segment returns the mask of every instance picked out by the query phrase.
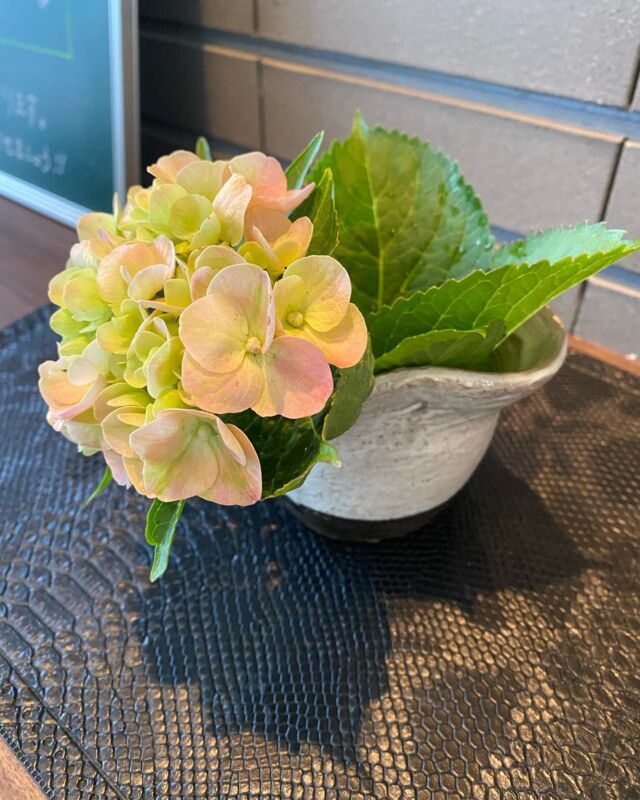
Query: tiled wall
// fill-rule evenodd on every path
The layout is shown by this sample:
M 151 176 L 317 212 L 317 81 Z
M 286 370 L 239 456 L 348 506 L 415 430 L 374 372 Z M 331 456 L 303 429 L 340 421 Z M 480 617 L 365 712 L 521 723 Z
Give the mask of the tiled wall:
M 478 192 L 499 235 L 509 237 L 547 226 L 604 219 L 640 238 L 640 84 L 638 80 L 640 25 L 639 0 L 584 0 L 580 3 L 500 0 L 141 0 L 141 37 L 143 157 L 146 164 L 175 146 L 191 146 L 200 132 L 209 136 L 219 156 L 258 147 L 284 160 L 294 156 L 317 130 L 324 129 L 330 139 L 347 134 L 354 108 L 360 108 L 367 120 L 420 135 L 456 159 Z M 575 332 L 624 353 L 640 353 L 640 257 L 632 257 L 558 300 L 556 309 Z

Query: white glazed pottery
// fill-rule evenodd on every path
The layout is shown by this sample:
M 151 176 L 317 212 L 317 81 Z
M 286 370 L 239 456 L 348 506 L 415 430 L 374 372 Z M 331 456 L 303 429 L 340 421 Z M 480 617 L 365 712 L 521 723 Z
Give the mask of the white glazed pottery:
M 374 388 L 354 426 L 333 441 L 340 454 L 342 467 L 338 469 L 326 463 L 317 464 L 303 485 L 288 495 L 295 505 L 292 509 L 306 524 L 322 533 L 347 538 L 374 540 L 401 535 L 421 526 L 435 510 L 457 493 L 469 479 L 489 447 L 501 410 L 540 388 L 559 370 L 566 356 L 567 338 L 559 320 L 546 309 L 520 328 L 498 353 L 493 362 L 499 368 L 526 367 L 520 371 L 479 372 L 431 366 L 396 370 L 378 375 Z

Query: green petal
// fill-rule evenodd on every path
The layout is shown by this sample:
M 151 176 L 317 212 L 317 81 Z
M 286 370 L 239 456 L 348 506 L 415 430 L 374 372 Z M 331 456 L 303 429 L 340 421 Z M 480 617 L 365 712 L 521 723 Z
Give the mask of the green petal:
M 212 212 L 211 202 L 204 196 L 194 194 L 179 198 L 173 203 L 169 215 L 169 227 L 173 236 L 180 238 L 191 238 L 199 231 L 202 224 Z
M 169 234 L 171 233 L 170 220 L 171 209 L 176 201 L 186 196 L 185 190 L 180 186 L 173 184 L 164 184 L 153 188 L 150 194 L 149 207 L 149 223 L 155 230 Z

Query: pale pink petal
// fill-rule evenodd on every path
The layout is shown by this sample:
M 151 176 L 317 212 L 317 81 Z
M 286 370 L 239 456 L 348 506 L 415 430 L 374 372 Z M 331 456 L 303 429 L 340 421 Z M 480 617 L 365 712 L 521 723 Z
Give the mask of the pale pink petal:
M 114 409 L 135 406 L 140 410 L 144 410 L 147 404 L 153 401 L 145 390 L 135 389 L 125 382 L 121 381 L 116 383 L 111 384 L 103 389 L 96 397 L 93 403 L 93 412 L 98 422 L 102 422 Z
M 217 418 L 217 424 L 218 432 L 227 449 L 230 451 L 236 461 L 243 466 L 246 464 L 246 454 L 232 431 L 220 418 Z
M 252 239 L 254 229 L 258 229 L 267 241 L 274 242 L 281 236 L 287 233 L 291 224 L 287 216 L 281 212 L 261 206 L 250 206 L 245 215 L 245 234 L 248 239 Z
M 130 435 L 139 427 L 144 424 L 145 416 L 139 407 L 134 406 L 114 410 L 104 418 L 101 424 L 105 442 L 110 448 L 126 458 L 132 458 L 136 456 L 129 443 Z
M 290 224 L 289 229 L 276 240 L 273 246 L 274 253 L 279 263 L 284 267 L 289 265 L 293 262 L 304 257 L 309 247 L 313 234 L 313 224 L 308 217 L 301 217 Z
M 181 375 L 183 390 L 192 403 L 210 412 L 219 414 L 241 412 L 252 406 L 261 395 L 264 379 L 262 371 L 254 356 L 247 355 L 238 369 L 227 373 L 211 373 L 202 369 L 186 352 L 183 358 Z
M 205 421 L 215 426 L 218 433 L 227 447 L 233 454 L 235 458 L 239 463 L 244 464 L 246 460 L 243 449 L 230 431 L 228 426 L 218 417 L 208 412 L 193 408 L 182 408 L 178 409 L 167 409 L 178 413 L 186 418 L 190 417 Z
M 183 150 L 177 150 L 168 155 L 162 157 L 154 164 L 148 167 L 147 171 L 162 182 L 174 183 L 180 170 L 189 164 L 201 161 L 194 153 Z
M 359 362 L 363 355 L 367 345 L 368 336 L 366 324 L 361 313 L 355 305 L 350 304 L 347 313 L 341 323 L 333 329 L 323 332 L 316 331 L 308 325 L 304 325 L 302 329 L 296 329 L 287 328 L 287 333 L 301 337 L 315 344 L 325 355 L 329 363 L 341 368 L 347 368 L 353 366 Z
M 289 213 L 303 202 L 311 193 L 315 187 L 315 183 L 311 183 L 300 189 L 287 191 L 285 194 L 278 197 L 273 197 L 261 199 L 261 204 L 272 209 L 285 213 Z
M 267 156 L 260 152 L 251 152 L 234 157 L 229 162 L 229 167 L 232 173 L 242 175 L 253 188 L 256 197 L 271 196 L 279 196 L 285 193 L 287 189 L 286 177 L 281 165 L 275 158 Z
M 195 260 L 194 265 L 196 269 L 205 266 L 212 268 L 215 272 L 225 267 L 243 262 L 244 260 L 234 249 L 224 245 L 211 245 L 206 247 L 200 252 Z
M 253 188 L 253 196 L 251 200 L 251 207 L 270 209 L 286 214 L 299 205 L 313 190 L 315 185 L 312 183 L 301 189 L 288 191 L 287 186 L 286 176 L 279 162 L 275 159 L 257 151 L 233 158 L 229 163 L 229 167 L 232 173 L 242 175 Z M 254 223 L 248 229 L 252 230 Z
M 212 279 L 222 268 L 240 263 L 244 263 L 244 259 L 234 249 L 221 245 L 212 245 L 203 249 L 194 262 L 194 270 L 190 281 L 192 297 L 195 301 L 206 294 Z
M 38 368 L 40 379 L 40 390 L 45 400 L 52 409 L 74 405 L 81 400 L 86 392 L 85 387 L 72 384 L 68 377 L 68 369 L 72 362 L 68 359 L 57 361 L 46 361 L 40 364 Z
M 123 457 L 118 453 L 113 450 L 106 448 L 103 452 L 104 459 L 112 474 L 113 478 L 118 485 L 128 487 L 131 482 L 125 466 Z
M 314 255 L 300 259 L 291 264 L 284 272 L 283 279 L 275 286 L 276 304 L 287 304 L 287 286 L 284 282 L 290 275 L 300 278 L 304 281 L 305 289 L 302 304 L 297 310 L 301 312 L 306 322 L 318 331 L 326 331 L 332 329 L 342 321 L 348 309 L 351 293 L 351 283 L 348 273 L 340 263 L 332 257 Z
M 62 420 L 49 413 L 47 415 L 47 422 L 65 437 L 76 445 L 79 451 L 86 455 L 91 455 L 103 449 L 104 445 L 101 428 L 95 419 L 90 408 L 72 419 Z
M 130 443 L 135 454 L 144 460 L 161 461 L 170 461 L 178 456 L 184 448 L 194 423 L 189 417 L 171 413 L 172 410 L 161 411 L 156 419 L 146 423 L 131 434 Z
M 229 163 L 229 168 L 233 173 L 242 175 L 253 188 L 252 208 L 263 207 L 284 213 L 288 213 L 300 204 L 313 191 L 315 184 L 311 183 L 301 189 L 288 191 L 286 177 L 281 165 L 276 159 L 259 152 L 253 152 L 233 158 Z
M 181 410 L 160 411 L 158 417 L 131 434 L 130 443 L 135 452 L 143 461 L 143 479 L 146 486 L 162 500 L 167 502 L 192 497 L 207 489 L 216 479 L 218 471 L 217 461 L 211 445 L 210 426 L 199 422 L 196 418 L 183 414 Z
M 220 435 L 225 444 L 226 448 L 230 451 L 235 461 L 241 465 L 246 466 L 254 450 L 253 446 L 248 439 L 242 430 L 236 426 L 229 423 L 224 423 L 222 419 L 218 418 L 217 424 Z M 252 446 L 249 448 L 245 447 L 247 442 Z
M 170 275 L 173 275 L 175 264 L 175 245 L 166 235 L 159 235 L 154 239 L 153 244 L 160 258 L 158 260 L 170 267 Z
M 273 266 L 277 266 L 277 259 L 275 253 L 266 237 L 265 237 L 260 229 L 254 226 L 252 229 L 252 237 L 257 244 L 264 250 L 269 262 Z
M 242 309 L 248 322 L 248 335 L 257 337 L 264 348 L 268 348 L 272 338 L 275 327 L 275 307 L 271 283 L 268 273 L 254 264 L 242 263 L 223 268 L 214 278 L 208 289 L 209 296 L 214 296 L 220 293 L 233 298 Z
M 152 499 L 156 496 L 149 488 L 145 486 L 143 476 L 143 462 L 137 457 L 133 458 L 123 458 L 123 463 L 129 480 L 136 492 L 148 498 Z
M 95 399 L 106 385 L 105 379 L 101 376 L 86 384 L 79 385 L 72 382 L 69 377 L 69 370 L 73 363 L 73 358 L 64 358 L 57 361 L 46 361 L 39 366 L 39 373 L 40 379 L 38 385 L 41 394 L 54 416 L 61 420 L 73 418 L 92 406 Z
M 128 285 L 138 272 L 150 266 L 164 264 L 168 266 L 167 275 L 168 279 L 173 273 L 173 245 L 164 237 L 158 237 L 155 243 L 134 241 L 120 245 L 103 258 L 97 271 L 96 280 L 101 297 L 110 304 L 116 305 L 126 298 Z
M 235 425 L 226 425 L 219 420 L 219 427 L 225 446 L 217 448 L 216 453 L 218 468 L 217 479 L 208 490 L 200 495 L 205 499 L 224 505 L 250 505 L 260 500 L 262 491 L 262 482 L 261 467 L 256 451 L 247 436 Z M 241 450 L 242 458 L 238 458 L 237 449 Z M 234 446 L 230 446 L 233 439 Z
M 221 503 L 246 505 L 259 499 L 261 491 L 260 465 L 255 451 L 246 436 L 236 426 L 227 426 L 214 415 L 191 409 L 170 409 L 160 412 L 159 416 L 130 435 L 131 444 L 142 464 L 142 478 L 146 492 L 166 501 L 185 499 L 196 494 Z
M 69 381 L 77 386 L 86 386 L 94 383 L 100 375 L 105 375 L 109 372 L 110 358 L 110 354 L 104 351 L 96 339 L 85 347 L 80 356 L 74 359 L 69 368 L 68 373 L 68 377 Z
M 208 266 L 202 266 L 195 270 L 190 280 L 190 287 L 193 300 L 197 300 L 205 296 L 212 280 L 216 273 L 214 269 Z
M 333 383 L 331 370 L 325 357 L 319 349 L 305 340 L 289 336 L 275 338 L 268 352 L 262 358 L 262 367 L 264 374 L 264 389 L 258 401 L 252 405 L 252 409 L 261 416 L 270 416 L 279 415 L 294 419 L 312 415 L 321 411 L 333 390 Z
M 142 269 L 134 276 L 128 287 L 128 296 L 137 301 L 150 300 L 156 296 L 162 289 L 168 277 L 168 267 L 162 263 Z
M 290 222 L 287 218 L 283 217 L 286 223 L 283 233 L 279 234 L 275 239 L 267 240 L 259 228 L 254 227 L 250 236 L 259 244 L 266 254 L 270 265 L 269 270 L 272 276 L 279 274 L 290 264 L 306 255 L 313 233 L 313 224 L 308 217 L 301 217 L 294 222 Z
M 210 446 L 206 441 L 194 438 L 184 451 L 180 458 L 168 464 L 159 464 L 148 462 L 143 462 L 143 479 L 145 486 L 164 502 L 171 502 L 196 496 L 207 490 L 210 485 L 211 478 L 217 474 L 217 462 Z
M 158 263 L 157 253 L 151 244 L 144 242 L 132 242 L 123 244 L 116 248 L 102 260 L 97 272 L 96 280 L 101 297 L 106 301 L 115 305 L 125 299 L 127 291 L 127 283 L 121 274 L 123 266 L 129 276 L 133 276 L 138 270 Z
M 236 297 L 221 293 L 214 293 L 197 300 L 184 310 L 180 317 L 179 329 L 181 341 L 192 358 L 208 370 L 222 373 L 238 369 L 245 357 L 247 341 L 250 335 L 249 323 L 243 306 L 237 301 Z
M 241 175 L 232 175 L 230 179 L 225 183 L 213 202 L 213 210 L 221 225 L 221 238 L 233 245 L 239 242 L 243 234 L 245 212 L 252 196 L 252 188 Z

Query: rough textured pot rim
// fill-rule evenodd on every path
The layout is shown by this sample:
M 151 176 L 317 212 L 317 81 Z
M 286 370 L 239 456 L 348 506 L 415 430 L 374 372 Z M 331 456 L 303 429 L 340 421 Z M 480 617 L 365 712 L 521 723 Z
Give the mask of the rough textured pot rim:
M 519 371 L 482 371 L 429 365 L 420 367 L 406 367 L 394 369 L 377 375 L 374 390 L 376 394 L 395 390 L 405 380 L 412 380 L 419 376 L 428 375 L 431 380 L 441 383 L 448 382 L 471 386 L 482 386 L 491 391 L 503 387 L 510 390 L 529 386 L 533 383 L 544 382 L 558 371 L 566 358 L 568 347 L 568 335 L 560 318 L 554 314 L 549 314 L 549 321 L 558 329 L 559 337 L 558 346 L 554 353 L 545 361 L 528 369 Z
M 441 505 L 455 495 L 471 476 L 489 447 L 501 410 L 539 389 L 561 368 L 568 349 L 568 337 L 561 323 L 548 309 L 494 359 L 497 366 L 525 364 L 530 368 L 519 371 L 488 372 L 431 366 L 396 369 L 380 375 L 354 426 L 334 440 L 344 462 L 342 475 L 325 464 L 318 464 L 302 485 L 289 494 L 289 499 L 298 505 L 309 526 L 321 532 L 335 531 L 355 521 L 353 528 L 363 529 L 367 540 L 385 538 L 413 525 L 412 520 Z M 381 446 L 384 450 L 384 470 L 379 470 Z

